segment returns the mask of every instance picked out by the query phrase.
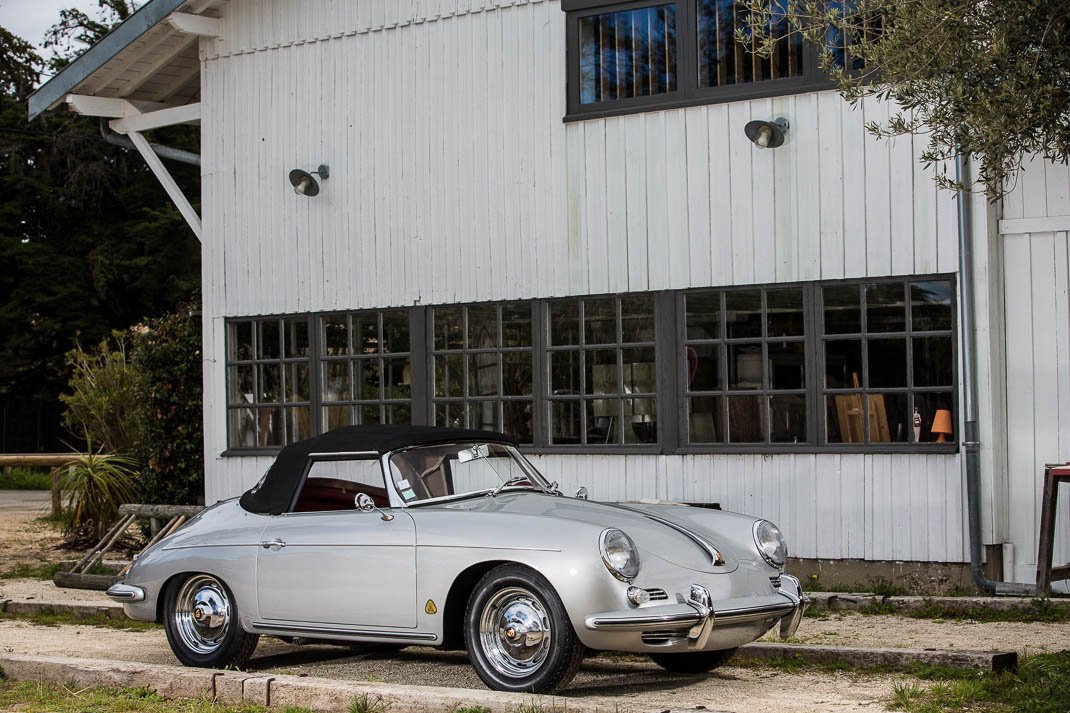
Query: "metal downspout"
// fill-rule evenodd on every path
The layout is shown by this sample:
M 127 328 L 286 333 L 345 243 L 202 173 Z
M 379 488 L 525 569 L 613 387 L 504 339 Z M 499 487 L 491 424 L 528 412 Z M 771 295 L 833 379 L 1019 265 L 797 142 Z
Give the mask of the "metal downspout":
M 191 152 L 157 144 L 149 144 L 153 151 L 162 158 L 173 160 L 191 165 L 200 166 L 201 164 L 199 155 Z M 109 128 L 105 119 L 100 121 L 100 131 L 103 138 L 107 143 L 135 151 L 137 150 L 133 142 L 129 137 L 116 133 Z
M 967 192 L 964 188 L 968 170 L 968 157 L 960 150 L 956 156 L 956 180 L 960 186 L 957 191 L 960 299 L 960 327 L 962 331 L 963 365 L 963 400 L 964 428 L 962 445 L 965 455 L 969 539 L 972 579 L 979 588 L 998 595 L 1029 595 L 1034 593 L 1034 586 L 1010 582 L 997 582 L 986 577 L 983 571 L 979 458 L 979 437 L 977 403 L 976 362 L 976 337 L 974 325 L 974 290 L 972 264 L 972 234 Z

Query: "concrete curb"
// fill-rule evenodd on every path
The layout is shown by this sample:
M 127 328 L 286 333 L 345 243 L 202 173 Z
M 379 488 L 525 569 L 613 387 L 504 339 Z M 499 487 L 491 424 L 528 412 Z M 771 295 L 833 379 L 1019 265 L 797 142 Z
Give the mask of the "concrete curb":
M 1018 657 L 1017 652 L 992 652 L 949 650 L 888 649 L 770 643 L 757 642 L 740 647 L 734 659 L 766 662 L 787 660 L 823 664 L 847 664 L 853 669 L 874 669 L 907 671 L 916 663 L 941 666 L 952 669 L 989 671 L 1016 670 Z
M 68 615 L 78 617 L 88 617 L 101 616 L 108 619 L 117 620 L 122 620 L 126 618 L 124 611 L 121 604 L 101 603 L 82 603 L 39 601 L 1 599 L 0 604 L 0 612 L 26 615 L 39 614 L 45 614 Z
M 347 711 L 356 696 L 367 696 L 370 701 L 382 701 L 390 710 L 423 713 L 444 713 L 461 706 L 482 707 L 493 713 L 513 713 L 520 707 L 530 707 L 550 712 L 567 711 L 574 713 L 615 713 L 632 709 L 617 705 L 597 705 L 578 700 L 539 695 L 503 693 L 485 690 L 341 681 L 320 678 L 200 669 L 161 665 L 87 659 L 0 654 L 0 664 L 6 677 L 12 680 L 32 680 L 76 687 L 146 687 L 166 698 L 207 698 L 224 704 L 255 704 L 265 706 L 299 706 L 325 711 Z
M 841 610 L 854 611 L 875 606 L 886 606 L 897 612 L 907 612 L 923 610 L 935 606 L 951 611 L 964 613 L 976 608 L 988 608 L 1003 611 L 1026 608 L 1030 607 L 1036 599 L 1025 597 L 932 597 L 910 596 L 887 596 L 864 593 L 814 592 L 807 595 L 812 599 L 814 609 L 832 611 Z M 1052 606 L 1070 609 L 1070 599 L 1050 598 L 1045 600 Z

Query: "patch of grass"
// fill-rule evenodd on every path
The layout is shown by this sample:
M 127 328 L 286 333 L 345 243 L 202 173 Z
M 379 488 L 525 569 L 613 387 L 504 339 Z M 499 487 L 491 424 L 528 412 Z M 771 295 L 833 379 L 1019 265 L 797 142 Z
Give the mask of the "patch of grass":
M 1070 710 L 1070 649 L 1058 653 L 1033 656 L 1022 661 L 1017 672 L 975 673 L 944 680 L 945 672 L 938 675 L 942 678 L 930 687 L 923 689 L 915 684 L 900 684 L 895 686 L 890 708 L 911 713 L 955 713 L 969 711 L 984 711 L 988 713 L 1065 713 Z
M 869 591 L 878 596 L 902 596 L 909 593 L 902 587 L 895 584 L 892 581 L 882 577 L 877 577 L 869 579 L 869 586 L 863 589 L 863 591 Z
M 490 713 L 490 709 L 483 706 L 459 706 L 455 705 L 449 709 L 447 713 Z
M 314 713 L 313 709 L 304 707 L 296 706 L 284 706 L 280 711 L 280 713 Z
M 49 470 L 34 469 L 17 467 L 13 467 L 5 472 L 0 469 L 0 490 L 51 490 L 51 475 Z
M 0 710 L 46 711 L 50 713 L 82 713 L 89 711 L 96 713 L 265 713 L 266 709 L 255 705 L 232 706 L 219 705 L 203 699 L 187 699 L 165 700 L 152 691 L 144 688 L 128 689 L 115 689 L 95 688 L 75 690 L 61 686 L 28 681 L 18 682 L 0 680 Z
M 113 619 L 100 614 L 88 615 L 77 615 L 66 612 L 47 612 L 29 613 L 0 612 L 0 621 L 9 620 L 25 621 L 36 625 L 52 627 L 62 625 L 72 625 L 91 626 L 123 630 L 144 631 L 156 629 L 159 625 L 154 622 L 146 622 L 127 618 Z
M 1026 623 L 1049 623 L 1070 621 L 1070 606 L 1063 604 L 1056 604 L 1047 599 L 1034 599 L 1028 604 L 1007 609 L 982 606 L 964 608 L 950 607 L 932 600 L 927 600 L 922 608 L 913 610 L 897 610 L 893 604 L 882 602 L 871 602 L 856 610 L 863 615 L 894 615 L 918 619 L 935 620 L 974 621 L 984 623 L 1015 622 Z
M 0 579 L 28 579 L 51 580 L 55 572 L 59 570 L 60 566 L 58 563 L 50 562 L 42 562 L 34 565 L 26 564 L 17 565 L 6 571 L 0 573 Z
M 366 693 L 362 693 L 354 697 L 349 707 L 349 713 L 384 713 L 388 710 L 389 705 L 381 696 L 377 695 L 372 696 Z

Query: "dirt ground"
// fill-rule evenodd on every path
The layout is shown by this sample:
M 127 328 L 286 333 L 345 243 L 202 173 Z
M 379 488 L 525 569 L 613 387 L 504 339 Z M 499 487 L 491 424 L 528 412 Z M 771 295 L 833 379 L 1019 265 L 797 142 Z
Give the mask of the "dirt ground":
M 896 682 L 909 679 L 898 675 L 824 671 L 810 668 L 796 673 L 764 667 L 726 667 L 705 676 L 675 676 L 646 661 L 603 656 L 589 659 L 563 696 L 601 702 L 624 711 L 679 711 L 704 706 L 706 710 L 757 713 L 770 710 L 807 712 L 884 711 Z M 982 650 L 1014 650 L 1023 654 L 1070 649 L 1070 623 L 1038 624 L 931 621 L 889 616 L 868 616 L 847 612 L 805 619 L 795 639 L 802 643 L 891 648 Z M 444 685 L 465 688 L 483 688 L 462 652 L 444 652 L 414 646 L 392 654 L 360 652 L 341 647 L 317 645 L 298 647 L 264 637 L 250 665 L 251 669 L 364 681 Z M 20 621 L 0 621 L 0 652 L 113 659 L 175 664 L 162 629 L 139 632 L 70 625 L 43 627 Z M 52 549 L 59 539 L 47 526 L 33 521 L 41 509 L 25 496 L 17 504 L 0 491 L 0 536 L 14 546 L 0 549 L 0 572 L 20 562 L 31 564 L 70 555 Z M 52 601 L 105 601 L 100 593 L 57 589 L 49 582 L 26 580 L 0 580 L 0 598 Z
M 6 572 L 20 565 L 36 565 L 52 561 L 76 559 L 81 555 L 61 548 L 62 538 L 58 530 L 48 523 L 37 519 L 50 513 L 50 502 L 48 493 L 39 491 L 0 491 L 0 543 L 4 543 L 0 551 L 0 572 Z

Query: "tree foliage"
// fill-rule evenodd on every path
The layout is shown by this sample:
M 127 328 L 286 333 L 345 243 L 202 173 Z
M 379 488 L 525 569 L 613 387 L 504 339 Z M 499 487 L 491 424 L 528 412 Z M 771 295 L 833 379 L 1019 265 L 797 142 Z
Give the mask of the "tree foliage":
M 0 400 L 30 400 L 37 403 L 54 403 L 65 386 L 67 373 L 64 356 L 77 341 L 93 345 L 117 330 L 167 312 L 197 288 L 199 281 L 200 245 L 138 154 L 103 142 L 99 121 L 58 110 L 29 122 L 25 101 L 39 80 L 44 64 L 28 43 L 0 27 L 0 396 Z M 131 12 L 132 4 L 124 0 L 103 0 L 100 22 L 70 10 L 48 36 L 54 53 L 49 65 L 56 70 Z M 154 141 L 198 151 L 197 131 L 188 126 L 156 131 Z M 199 172 L 194 166 L 168 165 L 186 196 L 199 196 Z
M 168 314 L 148 322 L 145 329 L 135 331 L 132 363 L 138 374 L 136 392 L 138 431 L 140 435 L 139 457 L 145 465 L 140 478 L 140 489 L 145 502 L 180 504 L 200 503 L 204 493 L 201 329 L 199 303 L 193 302 L 181 305 Z
M 139 376 L 132 363 L 130 352 L 130 336 L 123 332 L 115 332 L 111 338 L 103 340 L 93 349 L 84 349 L 80 344 L 68 352 L 66 359 L 70 370 L 69 391 L 59 396 L 65 407 L 63 423 L 72 433 L 84 436 L 87 443 L 97 444 L 107 453 L 131 456 L 140 445 L 137 414 L 139 406 L 137 391 Z
M 993 200 L 1004 194 L 1024 158 L 1033 155 L 1064 163 L 1070 155 L 1070 3 L 1065 0 L 748 0 L 748 36 L 769 37 L 768 28 L 784 23 L 821 49 L 822 66 L 832 75 L 844 97 L 855 103 L 865 96 L 894 101 L 898 106 L 887 125 L 868 124 L 873 134 L 889 136 L 926 132 L 929 140 L 921 159 L 928 165 L 938 164 L 954 157 L 958 147 L 979 161 L 977 180 Z M 954 180 L 940 173 L 937 180 L 946 187 L 955 187 Z M 773 41 L 766 39 L 760 49 L 771 52 Z

